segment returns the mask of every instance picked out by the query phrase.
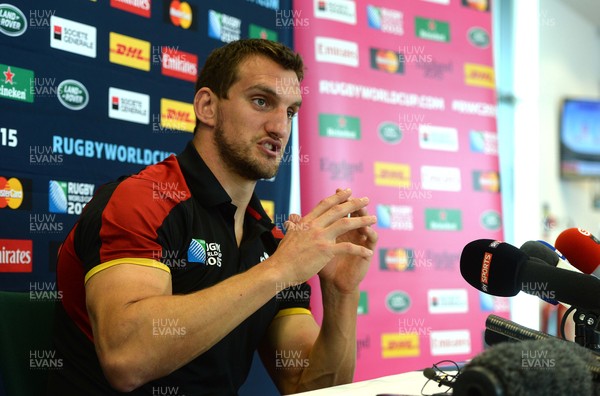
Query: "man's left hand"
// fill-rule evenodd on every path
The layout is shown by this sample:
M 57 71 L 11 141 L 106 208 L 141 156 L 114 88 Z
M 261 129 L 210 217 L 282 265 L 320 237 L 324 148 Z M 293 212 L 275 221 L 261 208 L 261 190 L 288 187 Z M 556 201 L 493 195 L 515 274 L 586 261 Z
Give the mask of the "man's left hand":
M 326 282 L 335 287 L 336 291 L 343 293 L 351 293 L 357 290 L 358 286 L 365 276 L 368 270 L 370 264 L 370 260 L 354 255 L 347 255 L 341 254 L 335 256 L 318 274 L 322 282 Z M 336 242 L 348 242 L 374 250 L 378 237 L 377 233 L 370 226 L 360 228 L 346 232 L 337 238 Z M 364 208 L 350 214 L 350 217 L 368 216 L 367 210 Z M 349 198 L 353 200 L 359 198 Z

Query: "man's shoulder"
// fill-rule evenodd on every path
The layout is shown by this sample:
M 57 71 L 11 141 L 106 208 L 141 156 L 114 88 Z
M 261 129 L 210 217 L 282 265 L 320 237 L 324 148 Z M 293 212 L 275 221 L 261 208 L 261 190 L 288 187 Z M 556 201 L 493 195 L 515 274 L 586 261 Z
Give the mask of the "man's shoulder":
M 168 200 L 183 201 L 190 197 L 190 192 L 187 183 L 175 156 L 171 156 L 166 159 L 158 163 L 148 166 L 138 173 L 129 176 L 121 180 L 116 189 L 119 196 L 123 195 L 128 196 L 138 202 L 141 200 L 151 200 L 149 201 L 164 199 Z
M 101 216 L 107 209 L 111 212 L 130 215 L 131 211 L 143 213 L 150 210 L 159 210 L 160 206 L 166 213 L 176 205 L 188 199 L 191 195 L 180 169 L 175 156 L 171 156 L 161 162 L 148 166 L 136 174 L 122 176 L 114 180 L 101 185 L 91 201 L 87 203 L 82 214 L 83 218 L 90 216 L 94 217 Z

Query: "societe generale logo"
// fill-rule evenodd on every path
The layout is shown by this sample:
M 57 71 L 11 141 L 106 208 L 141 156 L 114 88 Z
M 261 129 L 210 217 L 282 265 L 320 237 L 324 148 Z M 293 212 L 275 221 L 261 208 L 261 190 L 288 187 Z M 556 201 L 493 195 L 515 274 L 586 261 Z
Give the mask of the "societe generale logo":
M 355 25 L 357 20 L 356 3 L 351 0 L 314 0 L 314 14 L 316 18 L 332 20 L 338 22 Z
M 87 57 L 96 58 L 97 52 L 97 31 L 96 27 L 53 15 L 50 18 L 50 44 L 51 48 L 69 52 Z
M 150 42 L 112 32 L 110 32 L 110 41 L 109 62 L 146 71 L 150 71 L 150 63 L 151 47 Z
M 124 121 L 133 122 L 143 124 L 149 124 L 150 116 L 150 96 L 146 94 L 127 90 L 120 89 L 115 87 L 109 87 L 108 98 L 109 96 L 108 109 L 108 114 L 110 118 L 118 119 Z

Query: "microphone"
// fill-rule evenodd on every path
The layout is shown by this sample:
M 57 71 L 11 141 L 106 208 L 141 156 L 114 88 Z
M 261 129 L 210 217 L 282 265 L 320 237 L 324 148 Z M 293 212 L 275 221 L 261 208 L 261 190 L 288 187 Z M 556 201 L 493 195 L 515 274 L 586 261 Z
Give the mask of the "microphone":
M 580 270 L 572 266 L 561 253 L 555 247 L 544 241 L 540 240 L 536 241 L 526 241 L 520 248 L 520 250 L 529 256 L 538 258 L 550 265 L 554 267 L 560 268 L 579 273 L 583 273 Z M 545 301 L 553 305 L 557 305 L 561 302 L 552 299 L 541 298 Z M 567 308 L 571 308 L 568 304 L 560 303 Z
M 499 336 L 503 337 L 502 341 L 510 341 L 515 342 L 527 340 L 541 340 L 553 337 L 550 335 L 540 331 L 528 328 L 510 320 L 492 314 L 487 317 L 485 324 L 486 328 L 485 337 Z M 488 342 L 487 337 L 485 342 L 489 345 L 494 345 L 494 343 Z
M 568 261 L 564 255 L 554 246 L 547 242 L 543 240 L 536 241 L 544 245 L 556 253 L 557 255 L 561 260 Z
M 600 366 L 596 364 L 592 353 L 579 345 L 553 337 L 541 340 L 530 340 L 513 343 L 504 343 L 495 345 L 472 359 L 461 371 L 453 385 L 453 396 L 519 396 L 542 395 L 569 396 L 574 395 L 593 395 L 600 388 L 600 384 L 593 382 L 600 377 Z
M 473 287 L 485 293 L 497 296 L 509 297 L 514 296 L 521 291 L 540 297 L 551 298 L 580 308 L 595 311 L 600 311 L 600 279 L 591 276 L 553 267 L 538 258 L 532 258 L 515 247 L 506 243 L 489 239 L 479 239 L 466 244 L 461 254 L 460 263 L 461 276 Z
M 544 245 L 537 241 L 527 241 L 519 248 L 521 251 L 531 257 L 536 257 L 553 266 L 556 267 L 558 263 L 559 259 L 558 255 L 553 251 L 545 245 Z
M 423 375 L 430 380 L 437 382 L 440 386 L 444 386 L 452 388 L 454 385 L 454 381 L 446 378 L 450 377 L 454 377 L 455 376 L 443 375 L 438 375 L 436 371 L 433 368 L 429 367 L 423 370 Z
M 524 253 L 533 258 L 533 257 L 537 258 L 550 265 L 554 267 L 557 267 L 560 260 L 557 254 L 552 250 L 546 246 L 536 241 L 526 241 L 519 249 Z M 554 299 L 550 298 L 539 297 L 545 301 L 551 304 L 556 305 L 560 303 Z
M 539 240 L 537 241 L 526 241 L 519 249 L 530 257 L 536 257 L 554 267 L 561 268 L 580 273 L 582 272 L 571 265 L 561 253 L 553 246 L 544 241 Z
M 590 274 L 600 278 L 600 241 L 589 232 L 580 228 L 570 228 L 560 233 L 556 240 L 555 245 L 568 259 L 571 264 L 585 274 Z

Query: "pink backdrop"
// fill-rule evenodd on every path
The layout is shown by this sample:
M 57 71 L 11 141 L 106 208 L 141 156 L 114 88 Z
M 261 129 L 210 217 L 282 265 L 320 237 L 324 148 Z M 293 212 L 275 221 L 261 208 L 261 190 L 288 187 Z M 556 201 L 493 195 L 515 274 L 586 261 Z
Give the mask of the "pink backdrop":
M 355 380 L 361 380 L 422 368 L 444 359 L 465 360 L 482 351 L 485 318 L 491 313 L 508 317 L 508 302 L 504 299 L 483 296 L 464 281 L 459 273 L 459 258 L 465 243 L 478 238 L 502 239 L 501 206 L 499 187 L 491 26 L 491 13 L 485 1 L 457 0 L 415 0 L 408 2 L 389 0 L 358 1 L 342 0 L 297 0 L 290 18 L 294 22 L 296 50 L 303 55 L 308 70 L 302 85 L 304 100 L 299 117 L 301 204 L 305 213 L 338 187 L 351 187 L 356 195 L 371 198 L 370 211 L 378 215 L 379 242 L 374 260 L 363 283 L 358 325 L 358 362 Z M 321 307 L 313 306 L 316 317 L 321 319 Z

